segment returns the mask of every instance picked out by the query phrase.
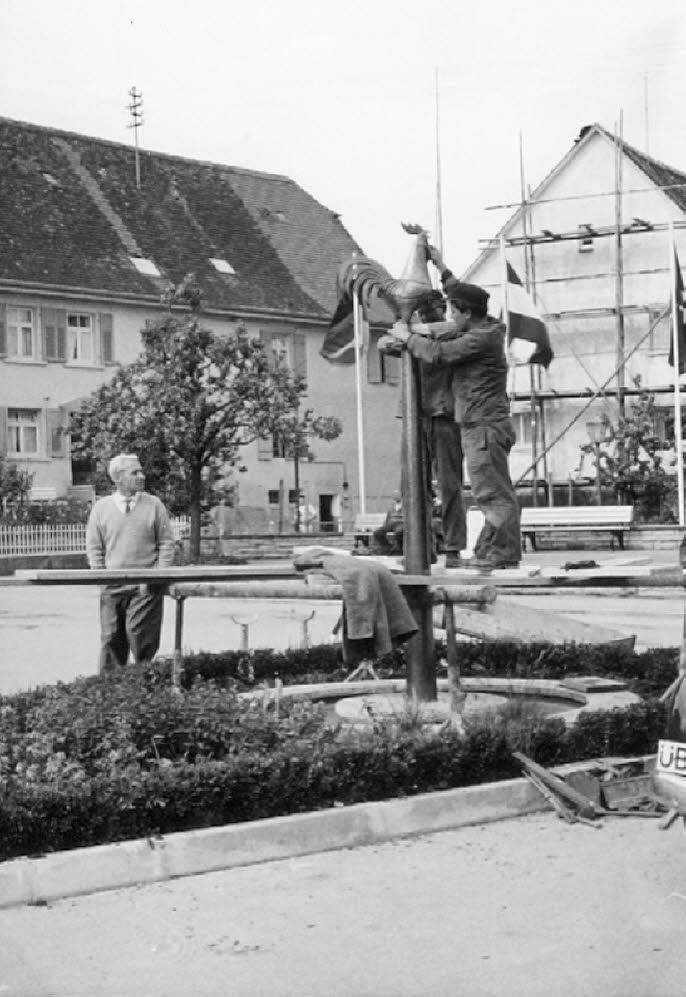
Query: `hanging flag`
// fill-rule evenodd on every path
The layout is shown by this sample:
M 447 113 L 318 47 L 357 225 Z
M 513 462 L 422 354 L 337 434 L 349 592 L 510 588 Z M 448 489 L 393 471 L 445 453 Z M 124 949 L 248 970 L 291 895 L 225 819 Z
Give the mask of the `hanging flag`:
M 553 354 L 547 329 L 533 301 L 526 291 L 509 261 L 506 265 L 507 273 L 507 299 L 509 336 L 507 341 L 519 359 L 524 362 L 542 364 L 546 369 L 553 358 Z M 514 345 L 513 340 L 523 341 Z
M 319 354 L 326 360 L 332 363 L 349 365 L 355 363 L 353 297 L 348 295 L 343 295 L 339 302 L 326 334 Z
M 684 318 L 684 287 L 679 260 L 675 245 L 673 249 L 674 257 L 674 285 L 672 289 L 672 320 L 668 363 L 674 368 L 674 344 L 676 335 L 678 346 L 678 371 L 680 375 L 686 372 L 686 334 Z M 676 322 L 676 330 L 674 327 Z

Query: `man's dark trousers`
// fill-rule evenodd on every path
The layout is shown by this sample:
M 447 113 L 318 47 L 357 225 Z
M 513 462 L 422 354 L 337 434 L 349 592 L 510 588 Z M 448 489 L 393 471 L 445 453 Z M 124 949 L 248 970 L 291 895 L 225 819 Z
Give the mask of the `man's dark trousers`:
M 477 541 L 474 552 L 477 558 L 491 560 L 495 562 L 521 562 L 521 543 L 519 507 L 509 471 L 508 456 L 515 441 L 514 427 L 510 418 L 479 426 L 462 426 L 462 442 L 473 496 L 486 521 Z
M 436 416 L 429 419 L 429 451 L 434 465 L 441 501 L 443 537 L 443 543 L 446 551 L 460 552 L 467 547 L 466 524 L 463 500 L 463 451 L 460 427 L 452 417 Z
M 139 586 L 105 587 L 100 594 L 101 647 L 99 665 L 100 674 L 119 666 L 127 665 L 130 650 L 137 665 L 153 659 L 159 648 L 161 633 L 164 594 L 158 589 L 151 593 L 141 594 Z

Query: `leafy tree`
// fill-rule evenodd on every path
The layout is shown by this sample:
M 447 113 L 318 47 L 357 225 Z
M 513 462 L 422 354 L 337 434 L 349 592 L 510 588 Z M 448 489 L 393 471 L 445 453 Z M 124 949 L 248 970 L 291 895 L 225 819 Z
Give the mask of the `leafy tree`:
M 119 369 L 111 381 L 101 386 L 73 417 L 70 427 L 75 439 L 75 452 L 94 460 L 102 476 L 112 455 L 118 452 L 137 452 L 146 473 L 148 487 L 163 499 L 171 511 L 189 511 L 191 516 L 190 557 L 199 559 L 201 509 L 209 507 L 229 467 L 237 466 L 240 448 L 257 439 L 288 428 L 306 386 L 303 378 L 293 373 L 279 358 L 269 357 L 259 340 L 249 339 L 243 327 L 232 337 L 220 336 L 201 326 L 195 313 L 182 319 L 169 314 L 142 331 L 142 352 L 134 362 Z
M 342 425 L 339 419 L 333 416 L 315 416 L 312 409 L 308 409 L 301 413 L 297 410 L 289 414 L 280 422 L 279 435 L 283 443 L 285 456 L 293 460 L 294 468 L 294 487 L 297 499 L 296 510 L 295 531 L 300 532 L 301 521 L 300 514 L 300 481 L 299 472 L 300 464 L 303 460 L 314 461 L 314 454 L 310 446 L 310 440 L 313 436 L 327 442 L 336 439 L 342 431 Z
M 600 452 L 600 485 L 612 490 L 620 503 L 633 504 L 637 519 L 645 522 L 676 521 L 675 509 L 677 492 L 676 457 L 672 416 L 663 423 L 662 411 L 656 407 L 654 394 L 641 387 L 641 378 L 637 377 L 634 382 L 640 393 L 615 424 L 605 415 L 602 420 Z M 581 446 L 582 452 L 595 458 L 595 447 L 589 443 Z
M 13 462 L 5 460 L 0 454 L 0 509 L 4 512 L 11 510 L 16 511 L 17 507 L 23 507 L 27 506 L 33 479 L 32 474 L 19 468 Z

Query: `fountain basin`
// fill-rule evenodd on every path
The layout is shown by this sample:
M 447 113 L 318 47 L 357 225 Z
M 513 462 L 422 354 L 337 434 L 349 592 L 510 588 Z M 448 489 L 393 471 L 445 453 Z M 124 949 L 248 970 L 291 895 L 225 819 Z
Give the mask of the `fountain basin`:
M 510 702 L 526 703 L 536 716 L 561 718 L 571 727 L 582 714 L 626 707 L 641 702 L 640 697 L 629 691 L 623 683 L 590 676 L 565 680 L 481 678 L 461 678 L 461 686 L 467 694 L 463 716 L 469 717 L 502 709 Z M 381 719 L 391 720 L 406 714 L 408 704 L 405 679 L 370 680 L 283 686 L 279 694 L 281 699 L 333 703 L 333 715 L 342 721 L 358 726 L 367 726 Z M 413 705 L 413 709 L 422 711 L 428 723 L 442 723 L 448 716 L 448 679 L 437 680 L 438 699 L 433 702 Z M 264 698 L 265 689 L 240 694 L 242 698 Z

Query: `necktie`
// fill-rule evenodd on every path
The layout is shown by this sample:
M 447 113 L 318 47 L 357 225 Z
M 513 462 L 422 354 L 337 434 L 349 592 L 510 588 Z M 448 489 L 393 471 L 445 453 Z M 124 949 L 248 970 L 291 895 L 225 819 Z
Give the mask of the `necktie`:
M 125 502 L 125 511 L 127 515 L 130 512 L 131 508 L 131 504 L 132 504 L 130 499 L 126 499 Z

